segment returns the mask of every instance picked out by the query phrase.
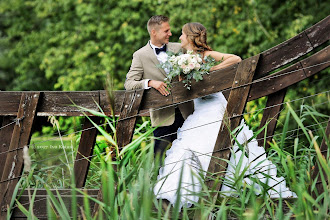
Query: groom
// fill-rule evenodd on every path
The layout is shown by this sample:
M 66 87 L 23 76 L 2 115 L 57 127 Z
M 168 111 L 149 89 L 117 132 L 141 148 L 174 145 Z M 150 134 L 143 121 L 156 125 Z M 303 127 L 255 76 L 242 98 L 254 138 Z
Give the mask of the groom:
M 129 72 L 127 73 L 126 80 L 124 85 L 126 90 L 145 89 L 153 88 L 165 96 L 169 95 L 166 84 L 163 80 L 168 75 L 168 70 L 164 70 L 157 67 L 160 62 L 166 61 L 167 57 L 166 51 L 171 51 L 175 53 L 179 52 L 181 48 L 180 43 L 170 43 L 169 39 L 172 34 L 170 28 L 168 16 L 157 15 L 150 18 L 147 24 L 147 28 L 150 36 L 150 39 L 146 45 L 134 53 L 132 63 Z M 155 157 L 158 155 L 162 157 L 168 145 L 177 138 L 176 133 L 179 127 L 181 127 L 184 121 L 193 110 L 193 102 L 190 102 L 161 109 L 150 110 L 151 123 L 153 127 L 157 127 L 154 131 L 155 143 L 154 147 Z

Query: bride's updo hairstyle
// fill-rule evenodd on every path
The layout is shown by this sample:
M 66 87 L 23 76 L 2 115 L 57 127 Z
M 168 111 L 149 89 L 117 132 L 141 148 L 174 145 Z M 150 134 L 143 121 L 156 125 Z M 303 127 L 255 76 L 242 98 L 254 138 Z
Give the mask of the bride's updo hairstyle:
M 184 25 L 182 29 L 185 34 L 186 34 L 189 41 L 192 45 L 194 50 L 200 53 L 202 53 L 205 51 L 212 51 L 211 47 L 207 45 L 207 36 L 206 29 L 202 24 L 195 22 L 191 22 L 193 23 L 188 23 Z

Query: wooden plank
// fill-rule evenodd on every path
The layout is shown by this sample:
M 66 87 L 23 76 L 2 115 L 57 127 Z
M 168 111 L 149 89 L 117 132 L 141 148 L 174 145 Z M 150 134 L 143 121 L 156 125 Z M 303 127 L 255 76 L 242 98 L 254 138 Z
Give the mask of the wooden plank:
M 261 54 L 259 63 L 258 67 L 256 71 L 256 78 L 259 78 L 265 76 L 270 72 L 286 64 L 291 62 L 313 50 L 313 48 L 308 38 L 304 33 L 301 33 L 296 36 L 266 51 Z
M 44 92 L 40 101 L 40 107 L 38 110 L 38 116 L 47 116 L 50 114 L 56 116 L 83 116 L 80 109 L 74 106 L 73 107 L 73 103 L 78 106 L 82 106 L 89 109 L 97 111 L 99 110 L 98 106 L 100 102 L 99 97 L 99 91 L 94 91 L 82 92 Z M 47 114 L 43 114 L 43 112 L 47 112 Z
M 125 98 L 123 103 L 122 106 L 121 115 L 120 113 L 119 121 L 116 128 L 116 131 L 118 147 L 121 148 L 125 146 L 131 142 L 134 132 L 135 125 L 136 121 L 136 115 L 138 113 L 143 95 L 144 91 L 144 89 L 139 90 L 127 91 L 125 94 Z
M 107 91 L 103 90 L 104 91 L 100 91 L 100 106 L 107 116 L 108 115 L 112 116 L 111 115 L 110 103 L 109 98 L 107 94 Z M 124 90 L 120 90 L 118 91 L 114 91 L 114 105 L 116 116 L 119 116 L 120 112 L 121 106 L 124 100 L 124 95 L 126 91 Z
M 317 53 L 283 70 L 269 76 L 260 79 L 254 80 L 251 89 L 248 101 L 251 101 L 258 98 L 269 95 L 285 88 L 303 80 L 330 66 L 330 45 Z M 304 70 L 301 68 L 306 68 L 319 63 L 325 63 L 315 67 Z
M 0 131 L 0 177 L 2 176 L 4 167 L 5 167 L 5 163 L 7 155 L 7 152 L 9 149 L 10 142 L 12 134 L 14 129 L 15 123 L 13 123 L 14 117 L 6 116 L 4 117 L 3 118 L 2 123 L 0 126 L 2 128 Z
M 16 116 L 17 114 L 18 108 L 20 101 L 22 93 L 23 92 L 14 92 L 0 91 L 0 115 Z
M 272 141 L 272 135 L 274 134 L 278 118 L 279 118 L 281 107 L 282 109 L 282 104 L 284 100 L 286 92 L 286 88 L 281 90 L 275 93 L 269 95 L 267 101 L 265 110 L 264 110 L 262 119 L 260 124 L 259 129 L 262 128 L 268 121 L 268 124 L 266 130 L 266 141 L 265 138 L 265 130 L 262 131 L 257 137 L 259 146 L 264 146 L 267 150 L 269 147 L 269 143 L 267 143 Z
M 230 131 L 236 128 L 240 124 L 241 120 L 241 116 L 232 118 L 231 117 L 242 114 L 243 113 L 250 89 L 250 85 L 242 87 L 239 85 L 244 85 L 252 81 L 257 64 L 258 63 L 259 55 L 252 57 L 247 59 L 240 63 L 236 73 L 234 82 L 232 86 L 233 89 L 230 93 L 226 110 L 218 136 L 216 142 L 210 163 L 207 173 L 206 180 L 206 184 L 210 190 L 212 188 L 212 197 L 217 199 L 218 192 L 220 189 L 222 183 L 221 178 L 217 184 L 214 180 L 225 175 L 225 172 L 227 168 L 227 164 L 225 160 L 229 160 L 230 156 L 230 149 L 227 147 L 232 146 L 232 143 L 230 135 Z M 227 118 L 231 118 L 229 122 Z
M 22 95 L 17 115 L 17 119 L 20 119 L 20 122 L 15 125 L 10 143 L 9 151 L 12 151 L 7 154 L 4 170 L 1 179 L 2 183 L 0 185 L 0 198 L 2 198 L 1 205 L 1 211 L 0 220 L 5 219 L 7 212 L 5 211 L 11 200 L 12 195 L 15 187 L 18 181 L 17 177 L 21 174 L 23 166 L 23 158 L 22 151 L 23 147 L 28 145 L 31 137 L 31 132 L 33 123 L 35 118 L 37 106 L 40 94 L 40 92 L 24 92 Z
M 97 106 L 100 102 L 99 98 L 99 91 L 73 91 L 69 92 L 53 91 L 49 91 L 45 92 L 41 92 L 40 103 L 38 107 L 38 116 L 85 116 L 77 107 L 73 106 L 72 100 L 76 105 L 80 106 L 97 111 L 99 110 Z M 16 116 L 20 100 L 20 97 L 23 92 L 16 92 L 0 91 L 0 115 L 11 115 Z M 92 114 L 86 113 L 90 115 Z
M 311 27 L 292 38 L 266 51 L 262 52 L 259 62 L 255 75 L 257 79 L 266 75 L 270 72 L 276 69 L 305 55 L 316 47 L 326 42 L 330 39 L 330 16 L 327 17 Z
M 155 108 L 168 105 L 173 104 L 173 99 L 172 94 L 165 96 L 161 95 L 158 91 L 153 88 L 146 90 L 143 96 L 145 96 L 144 97 L 141 103 L 141 108 L 139 109 L 148 109 Z
M 93 208 L 92 216 L 94 217 L 98 214 L 99 214 L 101 213 L 97 213 L 101 211 L 101 212 L 103 211 L 99 209 L 99 204 L 97 203 L 96 202 Z M 97 200 L 102 201 L 103 201 L 103 194 L 101 189 L 99 189 L 98 192 L 97 196 Z
M 305 73 L 304 72 L 300 63 L 291 66 L 279 72 L 268 77 L 265 77 L 261 79 L 263 80 L 258 82 L 258 81 L 251 86 L 250 96 L 249 94 L 248 101 L 249 101 L 273 94 L 281 90 L 286 88 L 291 85 L 306 79 Z
M 93 151 L 98 131 L 93 125 L 89 119 L 85 118 L 85 123 L 84 121 L 83 129 L 80 140 L 78 150 L 75 161 L 74 166 L 74 170 L 76 187 L 80 188 L 84 187 L 88 173 L 91 157 L 93 155 Z M 100 118 L 96 117 L 90 117 L 90 118 L 94 123 L 99 124 L 100 120 Z
M 312 173 L 312 178 L 310 179 L 315 180 L 317 177 L 316 189 L 318 193 L 318 195 L 316 193 L 314 192 L 311 193 L 316 200 L 317 196 L 325 191 L 324 190 L 322 183 L 322 180 L 320 174 L 321 171 L 328 182 L 328 179 L 322 167 L 319 167 L 319 165 L 315 165 L 314 169 Z M 327 158 L 329 145 L 328 147 L 326 143 L 326 138 L 327 136 L 328 142 L 330 139 L 330 120 L 329 118 L 325 134 L 326 135 L 323 139 L 320 148 L 320 150 L 323 156 L 328 160 L 330 159 L 330 158 Z
M 37 189 L 35 200 L 33 208 L 33 212 L 36 217 L 40 219 L 47 219 L 47 191 L 44 189 Z M 56 198 L 58 198 L 56 191 L 58 191 L 62 198 L 67 209 L 70 215 L 72 212 L 72 206 L 71 197 L 72 193 L 71 190 L 65 189 L 51 189 L 51 191 L 55 197 Z M 26 208 L 28 209 L 30 204 L 28 195 L 28 191 L 27 189 L 23 191 L 23 195 L 19 198 L 19 202 Z M 26 219 L 26 217 L 16 206 L 13 210 L 12 218 L 10 219 Z M 84 195 L 81 194 L 77 192 L 77 206 L 78 214 L 82 220 L 82 218 L 81 213 L 79 207 L 83 207 L 83 201 Z M 97 197 L 98 189 L 88 189 L 87 192 L 88 195 L 95 199 Z M 89 202 L 90 202 L 91 212 L 94 205 L 94 202 L 90 199 Z M 31 190 L 32 195 L 35 189 L 29 189 Z M 84 189 L 80 189 L 80 190 L 84 191 Z
M 313 47 L 316 47 L 320 45 L 329 40 L 330 32 L 330 16 L 328 16 L 316 24 L 304 31 L 307 35 Z
M 312 56 L 305 59 L 300 62 L 302 65 L 304 69 L 305 67 L 304 71 L 307 77 L 309 77 L 330 66 L 330 46 L 327 46 L 327 47 L 317 53 Z

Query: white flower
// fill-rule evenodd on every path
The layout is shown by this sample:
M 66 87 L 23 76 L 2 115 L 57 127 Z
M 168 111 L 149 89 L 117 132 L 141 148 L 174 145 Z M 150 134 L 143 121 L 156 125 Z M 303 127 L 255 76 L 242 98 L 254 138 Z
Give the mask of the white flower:
M 192 70 L 188 67 L 187 67 L 183 69 L 184 74 L 187 74 Z
M 176 63 L 176 57 L 173 55 L 172 55 L 169 60 L 169 62 L 173 64 Z
M 195 66 L 195 70 L 199 70 L 201 66 L 198 62 Z
M 188 66 L 190 70 L 193 70 L 195 68 L 195 64 L 193 63 L 189 63 Z
M 190 61 L 191 63 L 196 64 L 197 62 L 197 61 L 196 57 L 192 57 Z

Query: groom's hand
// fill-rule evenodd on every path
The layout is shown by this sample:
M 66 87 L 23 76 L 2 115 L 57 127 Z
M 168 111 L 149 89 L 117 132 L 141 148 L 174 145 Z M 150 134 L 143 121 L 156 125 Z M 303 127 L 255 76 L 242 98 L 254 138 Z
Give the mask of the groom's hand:
M 166 83 L 165 83 L 161 81 L 151 80 L 148 82 L 148 86 L 151 87 L 152 87 L 159 91 L 162 95 L 166 96 L 170 94 L 169 92 L 169 88 L 167 87 Z

